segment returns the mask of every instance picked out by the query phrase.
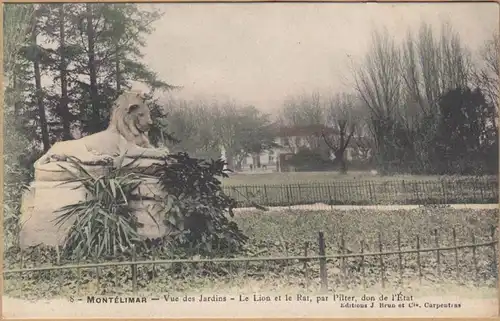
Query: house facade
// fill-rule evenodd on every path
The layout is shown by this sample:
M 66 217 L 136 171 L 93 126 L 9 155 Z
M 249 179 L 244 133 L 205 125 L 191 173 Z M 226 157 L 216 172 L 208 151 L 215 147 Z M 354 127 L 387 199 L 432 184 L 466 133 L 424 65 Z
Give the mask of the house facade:
M 319 147 L 322 143 L 322 133 L 333 134 L 334 130 L 331 128 L 323 126 L 314 125 L 312 126 L 278 127 L 276 131 L 276 136 L 274 141 L 279 147 L 264 151 L 258 155 L 248 155 L 242 162 L 242 171 L 260 172 L 273 171 L 284 171 L 286 170 L 281 164 L 302 149 L 314 149 Z M 332 151 L 329 158 L 334 159 Z

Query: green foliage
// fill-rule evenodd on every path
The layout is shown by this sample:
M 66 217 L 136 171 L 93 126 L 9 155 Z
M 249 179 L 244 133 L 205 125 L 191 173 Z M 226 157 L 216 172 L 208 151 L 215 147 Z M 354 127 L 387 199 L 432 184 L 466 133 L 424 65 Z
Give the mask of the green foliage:
M 328 159 L 324 157 L 322 152 L 318 150 L 302 149 L 293 155 L 289 161 L 289 164 L 294 167 L 295 167 L 296 171 L 324 171 L 333 169 L 333 163 Z
M 63 139 L 70 139 L 73 133 L 90 134 L 104 129 L 108 123 L 110 106 L 118 94 L 132 86 L 132 80 L 147 85 L 152 93 L 157 90 L 168 90 L 174 88 L 163 81 L 141 61 L 143 57 L 141 51 L 145 44 L 145 36 L 153 31 L 153 23 L 161 17 L 161 12 L 141 9 L 137 4 L 115 4 L 53 3 L 37 5 L 30 27 L 36 26 L 39 40 L 37 44 L 27 44 L 21 47 L 17 77 L 18 86 L 24 99 L 20 100 L 17 118 L 27 132 L 34 126 L 36 130 L 33 139 L 40 141 L 39 133 L 42 126 L 47 126 L 51 143 Z M 33 88 L 32 64 L 36 60 L 39 65 L 42 75 L 52 80 L 44 84 L 38 90 L 42 97 L 42 106 L 47 118 L 47 125 L 39 123 L 40 109 L 37 103 Z M 86 29 L 90 20 L 94 28 L 93 33 Z M 95 78 L 95 84 L 88 81 L 89 75 Z M 8 7 L 20 9 L 22 5 L 15 4 Z M 93 48 L 93 55 L 88 51 L 91 43 Z M 28 68 L 20 69 L 28 63 Z
M 181 232 L 176 238 L 178 245 L 186 251 L 193 251 L 210 255 L 221 250 L 226 253 L 230 250 L 238 251 L 247 239 L 235 223 L 229 220 L 226 214 L 233 216 L 232 210 L 236 205 L 236 201 L 225 194 L 222 188 L 221 183 L 217 177 L 228 177 L 224 167 L 225 163 L 221 160 L 215 160 L 207 161 L 189 157 L 188 153 L 178 153 L 169 157 L 175 161 L 155 168 L 154 176 L 158 177 L 163 190 L 171 197 L 166 200 L 166 212 L 167 224 Z
M 22 58 L 22 50 L 28 41 L 30 30 L 30 24 L 35 8 L 33 4 L 3 4 L 3 50 L 4 84 L 5 88 L 3 104 L 3 153 L 4 163 L 3 180 L 4 248 L 8 249 L 17 246 L 18 242 L 20 206 L 22 194 L 31 177 L 30 170 L 24 165 L 36 149 L 30 143 L 30 138 L 35 136 L 33 132 L 33 126 L 27 122 L 27 118 L 20 117 L 31 113 L 31 110 L 20 109 L 26 96 L 26 92 L 32 91 L 32 86 L 27 85 L 27 81 L 31 76 L 27 64 Z
M 225 177 L 224 164 L 221 160 L 208 162 L 191 158 L 186 154 L 170 155 L 174 161 L 151 167 L 153 171 L 151 175 L 139 174 L 131 172 L 134 162 L 121 166 L 121 162 L 106 175 L 95 177 L 83 168 L 75 158 L 70 161 L 77 170 L 77 174 L 67 170 L 74 178 L 66 183 L 79 182 L 87 193 L 86 199 L 75 204 L 67 205 L 59 210 L 55 223 L 60 227 L 67 223 L 71 223 L 63 248 L 64 257 L 90 258 L 115 257 L 124 254 L 130 255 L 132 247 L 139 252 L 172 250 L 179 255 L 193 253 L 211 255 L 215 253 L 238 251 L 247 239 L 235 223 L 229 220 L 226 213 L 233 216 L 232 209 L 236 204 L 235 200 L 224 194 L 217 176 Z M 140 236 L 138 229 L 141 225 L 129 202 L 138 198 L 134 193 L 145 177 L 157 177 L 167 196 L 163 199 L 165 220 L 157 221 L 150 215 L 157 225 L 166 224 L 167 227 L 179 231 L 163 238 L 150 240 Z
M 246 246 L 246 257 L 264 257 L 303 256 L 306 246 L 310 254 L 318 253 L 318 231 L 324 231 L 327 254 L 360 253 L 362 244 L 365 253 L 379 252 L 378 235 L 380 231 L 383 251 L 398 251 L 398 242 L 403 250 L 416 249 L 416 236 L 420 236 L 420 248 L 435 248 L 434 230 L 438 230 L 440 246 L 452 246 L 455 240 L 459 245 L 472 243 L 471 234 L 475 234 L 477 243 L 491 241 L 491 230 L 498 227 L 498 211 L 493 209 L 487 210 L 440 208 L 421 208 L 410 210 L 375 210 L 371 209 L 314 211 L 279 211 L 271 213 L 242 212 L 234 219 L 250 239 Z M 319 264 L 312 261 L 307 264 L 309 279 L 306 279 L 305 261 L 300 260 L 253 262 L 179 264 L 178 268 L 168 264 L 137 265 L 137 287 L 140 294 L 179 293 L 199 292 L 202 288 L 205 292 L 238 291 L 245 289 L 268 291 L 288 290 L 306 292 L 319 290 Z M 114 267 L 62 270 L 5 274 L 4 291 L 9 297 L 45 298 L 92 295 L 118 295 L 132 292 L 132 276 L 129 264 Z M 497 271 L 494 262 L 495 251 L 490 247 L 479 247 L 475 253 L 477 265 L 473 264 L 474 255 L 471 248 L 459 249 L 458 261 L 461 280 L 456 278 L 456 263 L 454 254 L 447 255 L 444 250 L 440 257 L 442 279 L 437 279 L 437 256 L 421 254 L 420 259 L 423 275 L 423 284 L 419 283 L 416 253 L 403 254 L 403 287 L 414 291 L 420 289 L 425 283 L 433 293 L 443 287 L 442 281 L 453 283 L 477 280 L 472 286 L 483 286 L 478 290 L 484 295 L 485 285 L 494 291 L 497 287 Z M 327 260 L 328 284 L 336 289 L 363 290 L 363 276 L 360 257 L 352 257 L 344 261 L 345 270 L 339 270 L 343 260 L 337 259 Z M 37 247 L 24 252 L 25 267 L 53 265 L 57 262 L 66 265 L 72 262 L 58 262 L 57 253 L 52 249 Z M 366 256 L 363 262 L 365 269 L 364 278 L 367 287 L 380 285 L 380 261 L 378 256 Z M 400 288 L 399 277 L 399 260 L 397 255 L 384 256 L 387 289 L 393 286 Z M 18 268 L 20 260 L 20 253 L 9 253 L 18 260 L 7 268 Z M 137 260 L 151 260 L 149 256 L 138 253 Z M 93 260 L 81 260 L 81 264 L 97 262 Z M 456 232 L 456 239 L 452 233 L 452 226 Z M 155 256 L 157 260 L 166 256 Z
M 65 240 L 63 247 L 64 255 L 75 256 L 79 258 L 113 256 L 130 250 L 142 242 L 137 230 L 140 224 L 129 202 L 134 199 L 133 193 L 141 183 L 145 175 L 129 172 L 135 161 L 122 166 L 120 161 L 117 167 L 111 169 L 110 174 L 97 177 L 94 176 L 81 166 L 78 160 L 70 159 L 71 164 L 77 169 L 77 174 L 63 167 L 68 172 L 75 178 L 65 183 L 80 182 L 87 194 L 86 199 L 74 204 L 68 205 L 58 210 L 58 215 L 54 223 L 60 227 L 69 222 L 73 222 Z
M 259 154 L 263 151 L 278 147 L 280 146 L 274 142 L 275 130 L 268 114 L 262 114 L 253 105 L 240 109 L 237 121 L 239 122 L 238 138 L 238 142 L 244 154 Z
M 446 93 L 440 100 L 440 119 L 434 142 L 434 146 L 432 158 L 438 174 L 447 174 L 452 173 L 469 175 L 471 174 L 498 173 L 498 136 L 495 122 L 496 118 L 495 108 L 486 102 L 485 98 L 479 89 L 473 91 L 468 88 L 457 88 Z

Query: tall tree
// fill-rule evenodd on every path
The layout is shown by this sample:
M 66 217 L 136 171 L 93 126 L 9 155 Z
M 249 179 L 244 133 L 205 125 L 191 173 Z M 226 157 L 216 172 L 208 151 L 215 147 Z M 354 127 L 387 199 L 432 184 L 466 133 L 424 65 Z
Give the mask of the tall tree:
M 44 151 L 46 151 L 50 148 L 50 144 L 47 121 L 45 108 L 44 103 L 44 96 L 42 87 L 41 82 L 41 67 L 40 65 L 42 57 L 42 48 L 38 46 L 37 39 L 39 31 L 40 26 L 38 24 L 37 15 L 35 14 L 32 19 L 31 42 L 31 47 L 30 49 L 32 56 L 33 67 L 35 79 L 35 93 L 38 110 L 39 126 L 41 131 L 43 147 Z
M 340 170 L 343 174 L 347 172 L 347 163 L 345 153 L 351 142 L 351 140 L 355 134 L 361 122 L 361 114 L 360 103 L 355 95 L 343 93 L 336 95 L 330 99 L 326 106 L 327 122 L 328 127 L 334 129 L 335 133 L 322 132 L 322 136 L 328 146 L 335 156 L 335 161 L 340 164 Z
M 402 99 L 402 82 L 400 68 L 401 54 L 394 40 L 389 35 L 386 29 L 383 32 L 375 31 L 372 37 L 372 47 L 366 55 L 363 64 L 355 68 L 354 73 L 355 88 L 370 113 L 370 119 L 369 123 L 376 147 L 375 156 L 382 172 L 386 172 L 397 157 L 396 152 L 398 143 L 394 140 L 396 132 L 396 120 L 398 112 Z
M 324 103 L 319 92 L 315 91 L 309 94 L 301 94 L 296 96 L 288 97 L 284 102 L 280 115 L 280 122 L 282 126 L 298 128 L 311 128 L 314 134 L 304 137 L 311 149 L 318 149 L 322 147 L 321 129 L 323 128 L 327 121 L 324 107 Z
M 237 154 L 236 165 L 237 170 L 241 168 L 243 159 L 251 154 L 256 161 L 254 164 L 260 164 L 260 154 L 265 151 L 271 150 L 274 148 L 280 147 L 275 141 L 276 129 L 270 118 L 270 114 L 264 114 L 259 111 L 253 106 L 247 106 L 240 109 L 238 120 L 238 125 L 237 132 L 238 138 L 237 142 L 240 147 L 240 152 Z
M 32 71 L 32 64 L 24 58 L 23 49 L 30 47 L 32 20 L 35 10 L 34 4 L 3 4 L 3 69 L 4 73 L 3 102 L 3 125 L 0 130 L 3 140 L 3 151 L 0 163 L 3 169 L 3 174 L 1 179 L 3 186 L 3 209 L 4 245 L 5 249 L 17 244 L 19 226 L 20 200 L 24 185 L 31 178 L 22 158 L 30 152 L 30 139 L 23 129 L 26 118 L 24 116 L 23 103 L 26 99 L 27 88 L 30 84 Z
M 494 105 L 498 110 L 498 102 L 500 98 L 499 92 L 500 72 L 499 54 L 500 50 L 500 36 L 498 32 L 494 32 L 481 48 L 479 52 L 479 65 L 474 75 L 475 84 L 480 88 L 485 95 L 488 102 Z
M 70 124 L 71 118 L 69 110 L 68 93 L 68 89 L 67 68 L 68 66 L 66 54 L 65 27 L 65 4 L 63 3 L 58 4 L 59 8 L 58 13 L 59 25 L 58 23 L 59 31 L 59 55 L 60 59 L 59 64 L 60 81 L 61 89 L 61 97 L 59 107 L 59 112 L 62 116 L 63 132 L 63 139 L 66 140 L 72 139 L 70 128 Z
M 494 107 L 486 102 L 485 98 L 479 89 L 471 90 L 467 88 L 459 88 L 450 91 L 444 95 L 440 101 L 440 119 L 433 152 L 433 158 L 438 174 L 478 174 L 487 172 L 492 173 L 498 173 L 498 129 L 489 121 L 495 113 Z
M 95 48 L 96 35 L 94 27 L 94 19 L 93 6 L 90 2 L 85 4 L 86 14 L 86 27 L 88 63 L 88 68 L 90 84 L 89 88 L 90 92 L 90 100 L 92 111 L 91 124 L 90 131 L 98 131 L 103 128 L 100 128 L 99 95 L 97 85 L 97 72 Z

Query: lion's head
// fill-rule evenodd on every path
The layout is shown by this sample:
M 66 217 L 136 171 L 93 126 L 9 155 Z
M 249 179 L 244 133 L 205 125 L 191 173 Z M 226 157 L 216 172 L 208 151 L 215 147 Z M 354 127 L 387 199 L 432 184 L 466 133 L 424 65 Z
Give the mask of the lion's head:
M 120 95 L 116 100 L 111 114 L 109 127 L 116 129 L 119 133 L 129 141 L 133 142 L 138 145 L 144 147 L 148 147 L 150 146 L 147 134 L 153 123 L 150 112 L 141 93 L 136 91 L 127 91 Z

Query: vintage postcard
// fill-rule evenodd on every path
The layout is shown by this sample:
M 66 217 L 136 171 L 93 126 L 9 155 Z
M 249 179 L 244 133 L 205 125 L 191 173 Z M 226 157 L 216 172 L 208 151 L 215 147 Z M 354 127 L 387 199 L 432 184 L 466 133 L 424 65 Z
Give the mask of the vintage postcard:
M 3 273 L 2 317 L 7 318 L 231 318 L 498 317 L 498 197 L 499 5 L 493 2 L 419 3 L 262 2 L 256 3 L 159 3 L 63 2 L 59 3 L 8 3 L 3 5 Z

